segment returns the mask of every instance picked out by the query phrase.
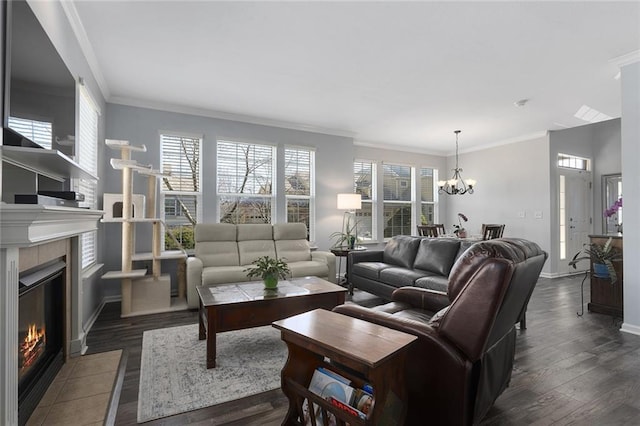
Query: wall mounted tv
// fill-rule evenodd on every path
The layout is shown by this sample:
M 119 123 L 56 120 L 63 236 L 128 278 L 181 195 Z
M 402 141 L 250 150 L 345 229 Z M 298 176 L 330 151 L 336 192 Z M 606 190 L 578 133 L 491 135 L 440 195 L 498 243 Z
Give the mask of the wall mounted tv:
M 5 33 L 6 52 L 5 65 L 8 86 L 5 91 L 3 124 L 4 130 L 3 144 L 57 149 L 69 155 L 73 155 L 73 147 L 71 143 L 75 130 L 76 104 L 76 87 L 75 80 L 26 1 L 7 1 Z

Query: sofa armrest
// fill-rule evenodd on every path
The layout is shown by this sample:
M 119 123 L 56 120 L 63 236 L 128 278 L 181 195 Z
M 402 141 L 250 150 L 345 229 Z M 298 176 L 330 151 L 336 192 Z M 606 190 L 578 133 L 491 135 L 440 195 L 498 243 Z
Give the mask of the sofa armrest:
M 335 283 L 337 282 L 336 273 L 336 265 L 335 256 L 333 253 L 324 251 L 311 251 L 311 258 L 313 261 L 324 262 L 328 265 L 328 281 Z
M 359 251 L 355 251 L 350 251 L 348 254 L 348 258 L 352 265 L 353 263 L 366 262 L 382 262 L 383 258 L 383 250 L 371 250 L 373 251 L 363 250 Z
M 199 298 L 195 287 L 202 285 L 203 261 L 196 257 L 188 257 L 186 263 L 187 296 L 187 300 L 188 308 L 192 309 L 199 308 Z
M 402 287 L 395 290 L 392 294 L 392 300 L 398 302 L 404 303 L 416 308 L 432 312 L 436 312 L 449 305 L 450 303 L 447 295 L 437 291 L 416 287 Z

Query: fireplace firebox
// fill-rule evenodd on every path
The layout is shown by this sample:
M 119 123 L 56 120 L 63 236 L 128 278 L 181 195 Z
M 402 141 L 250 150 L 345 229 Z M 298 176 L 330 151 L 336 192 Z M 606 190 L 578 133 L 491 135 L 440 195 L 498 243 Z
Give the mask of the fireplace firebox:
M 64 363 L 63 348 L 64 313 L 64 285 L 66 264 L 58 259 L 20 274 L 19 285 L 18 340 L 18 415 L 20 424 L 24 425 Z

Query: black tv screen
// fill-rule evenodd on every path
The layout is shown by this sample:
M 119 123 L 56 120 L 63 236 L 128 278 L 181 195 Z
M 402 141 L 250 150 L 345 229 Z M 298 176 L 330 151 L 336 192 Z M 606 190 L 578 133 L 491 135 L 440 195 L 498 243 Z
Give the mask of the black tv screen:
M 5 132 L 4 144 L 15 144 L 57 149 L 73 156 L 73 146 L 67 146 L 66 142 L 73 139 L 75 128 L 76 85 L 73 77 L 28 4 L 24 1 L 11 1 L 7 3 L 6 47 L 6 71 L 9 76 L 9 86 L 5 92 L 9 100 L 4 102 L 7 107 L 3 119 L 3 125 L 24 138 L 12 137 Z M 29 141 L 38 145 L 29 145 Z

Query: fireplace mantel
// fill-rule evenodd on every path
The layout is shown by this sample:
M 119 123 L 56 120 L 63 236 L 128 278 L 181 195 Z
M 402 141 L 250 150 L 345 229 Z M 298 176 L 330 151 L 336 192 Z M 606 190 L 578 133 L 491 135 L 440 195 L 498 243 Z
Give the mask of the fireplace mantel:
M 14 204 L 1 204 L 0 209 L 0 248 L 15 248 L 26 247 L 50 241 L 72 237 L 88 231 L 96 230 L 98 221 L 103 216 L 103 211 L 68 207 Z

